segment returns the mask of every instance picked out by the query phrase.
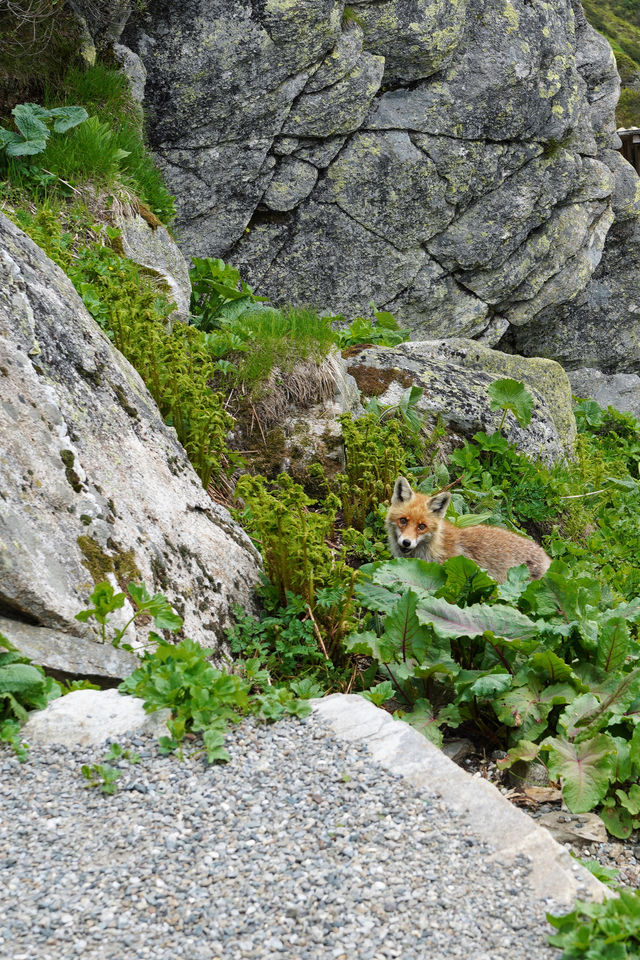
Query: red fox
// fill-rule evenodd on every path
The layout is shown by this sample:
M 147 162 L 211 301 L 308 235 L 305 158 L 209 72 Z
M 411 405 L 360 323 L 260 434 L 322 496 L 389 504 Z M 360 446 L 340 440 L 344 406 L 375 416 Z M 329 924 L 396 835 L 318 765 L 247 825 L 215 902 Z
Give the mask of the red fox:
M 452 496 L 448 491 L 427 495 L 413 491 L 405 477 L 398 477 L 395 483 L 392 500 L 386 519 L 386 525 L 391 552 L 396 557 L 413 557 L 440 563 L 454 556 L 461 555 L 471 559 L 499 583 L 504 582 L 511 567 L 526 563 L 532 579 L 541 579 L 552 561 L 538 544 L 524 537 L 504 529 L 480 524 L 464 528 L 456 527 L 443 518 Z

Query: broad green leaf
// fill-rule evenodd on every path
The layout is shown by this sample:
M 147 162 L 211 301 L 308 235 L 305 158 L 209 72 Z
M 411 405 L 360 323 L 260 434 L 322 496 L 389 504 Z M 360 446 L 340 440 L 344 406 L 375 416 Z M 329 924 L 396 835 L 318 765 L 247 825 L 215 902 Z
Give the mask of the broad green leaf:
M 414 709 L 409 713 L 399 715 L 402 720 L 416 729 L 431 742 L 440 748 L 442 745 L 443 737 L 439 727 L 439 723 L 432 705 L 426 698 L 420 698 L 414 705 Z
M 494 411 L 502 409 L 511 411 L 522 427 L 526 427 L 531 420 L 534 404 L 533 396 L 526 390 L 523 383 L 510 378 L 497 380 L 488 386 L 488 391 L 491 398 L 490 407 Z
M 609 834 L 620 839 L 628 839 L 633 831 L 633 818 L 629 811 L 620 806 L 614 807 L 603 807 L 600 811 L 600 816 Z
M 493 517 L 493 513 L 472 514 L 465 514 L 457 516 L 453 522 L 455 526 L 462 529 L 484 524 Z
M 515 604 L 528 586 L 530 582 L 530 572 L 525 563 L 518 566 L 510 568 L 508 572 L 506 581 L 498 585 L 497 592 L 498 598 L 506 602 Z
M 548 679 L 549 683 L 557 683 L 568 679 L 574 676 L 572 669 L 567 663 L 551 650 L 546 649 L 538 651 L 531 656 L 529 663 L 535 673 Z
M 434 592 L 446 583 L 446 575 L 441 565 L 434 563 L 428 563 L 422 559 L 396 558 L 379 565 L 372 573 L 374 582 L 381 585 L 390 586 L 401 584 L 405 587 L 430 593 Z
M 438 595 L 451 602 L 456 602 L 462 605 L 485 600 L 495 591 L 495 581 L 491 579 L 485 571 L 480 569 L 474 561 L 462 556 L 457 556 L 448 560 L 443 564 L 442 568 L 446 576 L 446 583 L 437 591 Z
M 566 708 L 560 715 L 558 719 L 558 727 L 562 729 L 568 737 L 573 739 L 579 731 L 581 726 L 590 721 L 600 706 L 600 701 L 593 693 L 589 692 L 576 697 Z
M 564 800 L 570 811 L 574 813 L 586 812 L 594 808 L 604 797 L 610 784 L 614 764 L 615 744 L 610 736 L 602 733 L 591 739 L 575 745 L 564 739 L 551 737 L 544 739 L 541 748 L 548 751 L 548 765 L 551 777 L 561 779 Z
M 492 606 L 478 604 L 463 608 L 439 598 L 431 597 L 420 597 L 417 610 L 417 617 L 423 623 L 432 624 L 435 631 L 440 637 L 451 638 L 466 636 L 471 637 L 478 636 L 488 631 L 504 639 L 533 637 L 537 632 L 536 625 L 523 614 L 511 607 L 497 604 Z
M 396 694 L 396 689 L 391 681 L 383 681 L 375 686 L 361 693 L 361 696 L 380 707 L 384 703 Z
M 640 785 L 633 783 L 627 792 L 620 789 L 616 789 L 616 794 L 620 802 L 620 805 L 626 809 L 633 816 L 640 814 Z
M 14 131 L 10 131 L 4 128 L 0 127 L 0 150 L 4 148 L 11 143 L 22 142 L 22 139 L 18 133 Z
M 31 140 L 18 140 L 7 144 L 5 149 L 8 156 L 20 156 L 35 155 L 43 152 L 46 148 L 46 140 L 42 138 Z
M 18 104 L 12 111 L 11 111 L 18 129 L 26 141 L 41 141 L 46 142 L 51 132 L 38 114 L 43 110 L 36 105 L 29 103 Z
M 630 651 L 631 642 L 628 623 L 620 617 L 612 617 L 602 626 L 598 640 L 598 645 L 596 655 L 596 664 L 608 673 L 615 672 L 621 670 Z
M 394 607 L 398 601 L 400 594 L 385 586 L 375 583 L 364 581 L 356 584 L 355 593 L 360 603 L 367 609 L 382 613 L 389 613 Z
M 431 632 L 421 624 L 416 615 L 418 598 L 415 592 L 409 589 L 398 601 L 391 613 L 386 617 L 384 626 L 385 637 L 394 642 L 396 653 L 396 659 L 404 661 L 408 659 L 415 659 L 420 661 L 424 658 L 431 643 Z
M 496 699 L 493 706 L 499 720 L 509 726 L 516 727 L 525 739 L 537 737 L 547 728 L 547 718 L 552 707 L 551 703 L 543 703 L 541 699 L 541 684 L 535 682 L 532 677 L 528 684 L 515 687 Z
M 497 761 L 497 765 L 499 769 L 507 769 L 517 762 L 522 761 L 528 763 L 532 762 L 538 757 L 540 750 L 540 745 L 522 738 L 516 745 L 511 747 L 505 757 Z
M 43 673 L 34 666 L 22 663 L 11 663 L 0 668 L 0 694 L 7 693 L 23 697 L 43 689 L 45 679 Z
M 352 634 L 345 639 L 344 644 L 347 651 L 356 654 L 360 654 L 373 657 L 381 663 L 393 663 L 396 658 L 397 648 L 395 643 L 385 636 L 379 638 L 373 631 L 366 631 Z
M 49 111 L 50 115 L 55 119 L 53 130 L 58 133 L 63 133 L 83 122 L 88 118 L 88 113 L 82 106 L 65 106 L 53 108 Z

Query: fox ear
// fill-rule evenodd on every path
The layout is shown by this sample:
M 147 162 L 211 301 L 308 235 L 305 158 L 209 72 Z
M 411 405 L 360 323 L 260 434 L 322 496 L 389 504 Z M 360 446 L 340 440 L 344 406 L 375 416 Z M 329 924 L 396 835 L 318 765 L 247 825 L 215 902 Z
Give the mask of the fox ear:
M 451 500 L 451 493 L 447 491 L 435 495 L 427 502 L 428 509 L 435 515 L 440 518 L 443 518 L 446 512 L 448 506 Z
M 392 500 L 392 504 L 399 504 L 408 502 L 412 496 L 412 490 L 406 478 L 399 476 L 395 482 Z

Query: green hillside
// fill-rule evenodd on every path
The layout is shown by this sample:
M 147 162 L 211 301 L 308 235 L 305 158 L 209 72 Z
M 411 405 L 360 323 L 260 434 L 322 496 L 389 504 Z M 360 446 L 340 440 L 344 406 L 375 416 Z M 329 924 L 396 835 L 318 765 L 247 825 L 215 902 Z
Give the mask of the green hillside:
M 589 22 L 608 39 L 614 52 L 622 82 L 622 90 L 616 114 L 618 126 L 640 126 L 640 0 L 583 0 L 583 6 Z

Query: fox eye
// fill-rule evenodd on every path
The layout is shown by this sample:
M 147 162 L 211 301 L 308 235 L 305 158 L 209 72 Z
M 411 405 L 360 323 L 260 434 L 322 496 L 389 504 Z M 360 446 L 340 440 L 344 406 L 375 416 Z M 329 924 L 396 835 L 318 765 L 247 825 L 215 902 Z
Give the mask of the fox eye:
M 419 523 L 417 529 L 420 531 L 426 530 L 427 526 L 425 523 Z
M 406 526 L 408 522 L 407 518 L 403 517 L 398 520 L 398 524 L 401 528 L 402 527 Z

